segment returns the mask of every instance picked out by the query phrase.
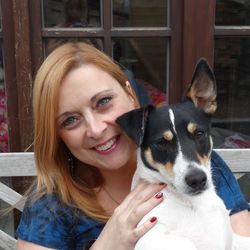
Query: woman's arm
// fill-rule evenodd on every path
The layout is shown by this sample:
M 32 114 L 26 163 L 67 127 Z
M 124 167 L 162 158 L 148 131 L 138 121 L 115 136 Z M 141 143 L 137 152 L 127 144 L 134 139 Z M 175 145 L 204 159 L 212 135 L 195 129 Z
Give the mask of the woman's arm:
M 224 202 L 227 208 L 230 212 L 230 218 L 233 231 L 237 234 L 244 236 L 250 236 L 250 206 L 244 197 L 242 193 L 238 183 L 233 174 L 227 165 L 217 153 L 213 152 L 211 160 L 212 166 L 212 175 L 213 179 L 216 189 L 217 193 Z
M 244 210 L 230 216 L 231 223 L 233 231 L 237 234 L 241 235 L 242 236 L 246 236 L 250 237 L 250 212 L 246 211 L 248 210 Z
M 33 244 L 33 243 L 21 240 L 18 240 L 17 243 L 17 250 L 54 250 L 51 248 L 47 248 L 39 245 Z

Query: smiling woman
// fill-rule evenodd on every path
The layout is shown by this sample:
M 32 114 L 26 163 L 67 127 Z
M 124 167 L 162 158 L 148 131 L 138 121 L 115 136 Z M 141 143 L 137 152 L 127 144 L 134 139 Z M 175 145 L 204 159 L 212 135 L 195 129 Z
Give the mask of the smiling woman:
M 105 243 L 112 245 L 112 249 L 117 249 L 117 245 L 121 244 L 119 237 L 123 236 L 122 243 L 124 249 L 132 249 L 137 239 L 156 223 L 148 221 L 138 229 L 135 227 L 141 217 L 148 211 L 161 202 L 162 198 L 157 199 L 153 195 L 162 189 L 162 185 L 150 185 L 144 182 L 139 185 L 137 189 L 130 193 L 131 180 L 136 166 L 136 153 L 135 146 L 121 130 L 115 121 L 118 116 L 139 106 L 136 96 L 122 70 L 108 57 L 90 45 L 82 43 L 68 43 L 58 48 L 47 57 L 37 74 L 34 86 L 34 97 L 33 102 L 35 130 L 34 150 L 38 177 L 31 194 L 30 194 L 17 231 L 18 239 L 18 249 L 39 249 L 39 245 L 47 248 L 66 249 L 81 249 L 89 244 L 98 237 L 104 225 L 113 213 L 117 206 L 125 199 L 113 217 L 105 228 L 104 239 L 115 230 L 119 236 L 116 242 Z

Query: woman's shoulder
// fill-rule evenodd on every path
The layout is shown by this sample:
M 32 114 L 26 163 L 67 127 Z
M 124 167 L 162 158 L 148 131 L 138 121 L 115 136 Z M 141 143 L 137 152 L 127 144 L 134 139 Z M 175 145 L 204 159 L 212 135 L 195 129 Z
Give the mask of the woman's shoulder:
M 68 206 L 61 201 L 59 196 L 55 193 L 43 196 L 38 199 L 34 199 L 29 197 L 25 205 L 18 228 L 16 232 L 18 238 L 51 248 L 62 249 L 78 249 L 76 245 L 82 246 L 89 241 L 94 240 L 99 234 L 103 226 L 103 224 L 85 215 L 75 208 L 71 206 Z

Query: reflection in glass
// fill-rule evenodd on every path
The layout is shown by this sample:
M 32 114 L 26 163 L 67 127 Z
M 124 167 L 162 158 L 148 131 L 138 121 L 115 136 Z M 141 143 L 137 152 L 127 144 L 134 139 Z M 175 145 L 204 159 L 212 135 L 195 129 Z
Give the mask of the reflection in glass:
M 244 1 L 221 0 L 217 0 L 216 3 L 216 17 L 215 24 L 218 25 L 250 25 L 250 1 Z
M 46 39 L 44 45 L 45 58 L 48 54 L 49 54 L 56 48 L 61 45 L 68 42 L 83 42 L 91 44 L 100 50 L 103 50 L 103 44 L 101 39 L 91 38 L 55 38 L 56 39 L 52 38 L 54 39 Z
M 215 141 L 217 147 L 235 148 L 250 147 L 250 67 L 250 38 L 219 38 L 215 40 L 215 74 L 217 82 L 218 92 L 218 109 L 215 115 L 215 118 L 213 122 L 215 126 L 220 128 L 219 132 L 220 138 L 218 135 L 216 139 L 220 139 Z
M 4 74 L 4 68 L 2 52 L 2 44 L 0 41 L 0 153 L 3 152 L 8 152 L 8 132 L 7 113 L 7 97 L 5 89 Z
M 43 26 L 46 27 L 62 28 L 65 27 L 75 28 L 90 27 L 100 27 L 100 0 L 42 0 L 43 18 Z
M 132 0 L 134 1 L 126 0 L 113 0 L 113 26 L 116 27 L 166 27 L 168 24 L 168 10 L 169 6 L 167 0 Z
M 167 85 L 166 81 L 167 77 L 166 73 L 167 69 L 167 65 L 168 51 L 167 49 L 168 45 L 168 41 L 164 38 L 154 39 L 156 38 L 131 38 L 125 39 L 119 38 L 121 39 L 113 39 L 113 57 L 122 67 L 127 69 L 129 75 L 133 75 L 133 78 L 141 89 L 142 98 L 150 99 L 154 104 L 158 104 L 166 101 L 166 89 Z M 145 89 L 148 95 L 145 95 L 144 91 Z

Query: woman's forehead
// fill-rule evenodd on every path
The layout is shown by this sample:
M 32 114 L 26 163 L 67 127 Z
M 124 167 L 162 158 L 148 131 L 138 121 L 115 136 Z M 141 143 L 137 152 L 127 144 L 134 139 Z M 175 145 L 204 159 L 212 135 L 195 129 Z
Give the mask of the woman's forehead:
M 79 67 L 72 70 L 67 74 L 62 83 L 63 88 L 66 84 L 68 88 L 72 86 L 70 85 L 80 85 L 80 87 L 84 86 L 85 88 L 89 87 L 90 88 L 92 87 L 97 88 L 95 87 L 101 88 L 103 84 L 104 85 L 112 85 L 113 87 L 120 86 L 119 82 L 114 78 L 107 72 L 91 64 L 87 64 L 89 65 L 83 65 Z
M 73 70 L 65 77 L 59 90 L 59 110 L 64 107 L 67 107 L 68 105 L 72 105 L 79 101 L 83 102 L 87 102 L 94 101 L 98 96 L 108 94 L 113 92 L 118 94 L 121 93 L 125 93 L 124 89 L 121 86 L 117 80 L 116 80 L 106 72 L 92 65 L 85 65 Z

